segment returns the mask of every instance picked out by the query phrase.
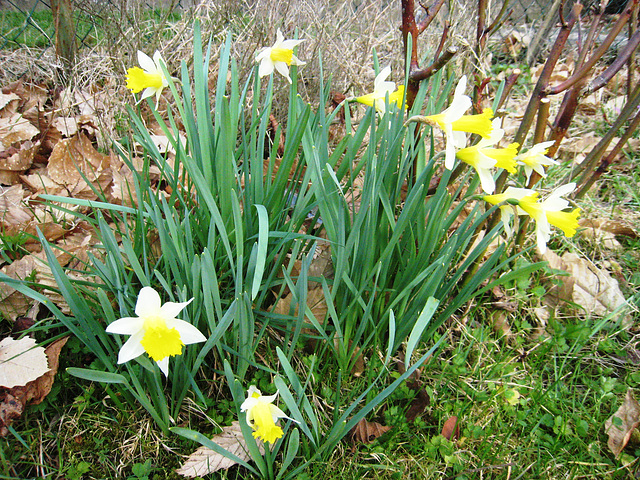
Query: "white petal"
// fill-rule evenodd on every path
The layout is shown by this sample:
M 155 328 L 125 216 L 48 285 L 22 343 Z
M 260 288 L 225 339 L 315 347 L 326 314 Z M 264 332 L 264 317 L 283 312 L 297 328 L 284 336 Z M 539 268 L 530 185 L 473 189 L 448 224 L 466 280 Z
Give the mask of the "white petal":
M 463 148 L 466 146 L 467 142 L 467 135 L 465 132 L 459 131 L 453 131 L 452 129 L 452 133 L 453 145 L 457 148 Z
M 167 302 L 161 306 L 160 311 L 160 315 L 165 319 L 174 319 L 187 305 L 193 301 L 193 298 L 188 301 L 180 303 L 171 302 Z
M 169 357 L 170 359 L 169 355 L 161 360 L 156 362 L 161 371 L 164 373 L 165 377 L 168 377 Z
M 186 345 L 202 342 L 206 341 L 206 337 L 193 325 L 183 320 L 176 319 L 171 322 L 172 326 L 179 332 L 181 341 Z
M 156 51 L 153 56 L 153 60 L 157 73 L 163 75 L 162 64 L 164 64 L 164 60 L 163 60 L 159 51 Z
M 138 62 L 141 68 L 147 72 L 152 73 L 156 73 L 156 66 L 153 60 L 147 55 L 141 51 L 137 51 Z
M 374 91 L 378 91 L 382 85 L 383 84 L 384 84 L 388 76 L 390 75 L 391 71 L 391 67 L 387 66 L 379 72 L 374 81 Z
M 253 397 L 250 393 L 247 399 L 243 400 L 245 401 L 241 404 L 241 410 L 242 412 L 250 410 L 258 403 L 258 398 Z
M 153 87 L 146 87 L 141 96 L 140 100 L 153 96 L 155 93 L 157 96 L 158 91 L 159 90 Z
M 557 188 L 552 192 L 551 196 L 553 197 L 557 197 L 564 196 L 574 191 L 576 187 L 576 183 L 572 182 L 565 185 L 563 185 Z
M 262 47 L 257 53 L 255 57 L 256 62 L 262 61 L 265 58 L 269 58 L 271 53 L 272 49 L 271 47 Z
M 284 37 L 280 29 L 278 27 L 276 34 L 276 41 L 274 45 L 274 47 L 278 47 L 279 49 L 280 45 L 284 42 Z
M 460 79 L 456 87 L 454 94 L 454 100 L 457 96 L 458 97 L 463 95 L 466 89 L 467 79 L 466 75 L 463 75 Z
M 495 182 L 492 174 L 489 169 L 482 168 L 478 168 L 477 171 L 481 182 L 482 190 L 488 194 L 492 194 L 495 190 Z
M 546 244 L 550 237 L 550 233 L 546 219 L 542 222 L 536 222 L 536 232 L 537 246 L 541 254 L 544 254 L 546 251 Z
M 301 61 L 299 58 L 294 55 L 292 55 L 292 57 L 291 64 L 301 66 L 306 64 L 306 62 L 305 61 Z
M 145 352 L 144 348 L 140 343 L 144 335 L 144 331 L 139 331 L 128 339 L 127 341 L 121 348 L 118 355 L 118 365 L 129 361 L 139 356 Z
M 274 66 L 277 71 L 286 78 L 291 85 L 292 81 L 289 75 L 289 70 L 287 64 L 284 62 L 277 61 L 279 62 L 275 62 Z
M 445 168 L 452 171 L 455 161 L 456 153 L 453 136 L 453 132 L 450 131 L 451 127 L 450 125 L 447 125 L 446 139 L 445 152 Z
M 259 67 L 259 72 L 258 70 L 259 77 L 263 77 L 272 74 L 274 69 L 274 64 L 272 60 L 268 57 L 261 59 L 261 61 Z
M 270 412 L 272 416 L 274 423 L 280 418 L 284 418 L 295 421 L 289 417 L 280 409 L 276 406 L 270 403 L 269 408 Z
M 507 237 L 511 237 L 513 233 L 511 226 L 511 218 L 514 214 L 513 213 L 513 208 L 509 205 L 500 207 L 501 217 L 503 224 L 504 230 Z
M 288 49 L 292 50 L 294 48 L 304 41 L 304 39 L 296 40 L 291 39 L 289 40 L 285 40 L 280 43 L 279 48 Z
M 137 317 L 124 317 L 113 322 L 106 327 L 106 332 L 115 334 L 128 335 L 133 335 L 139 331 L 143 329 L 144 319 Z
M 136 316 L 142 317 L 158 315 L 161 307 L 161 300 L 159 294 L 151 287 L 145 287 L 140 290 L 135 309 Z
M 447 123 L 451 123 L 461 118 L 470 107 L 471 107 L 472 103 L 471 98 L 465 95 L 459 97 L 455 97 L 450 105 L 444 112 L 444 121 Z

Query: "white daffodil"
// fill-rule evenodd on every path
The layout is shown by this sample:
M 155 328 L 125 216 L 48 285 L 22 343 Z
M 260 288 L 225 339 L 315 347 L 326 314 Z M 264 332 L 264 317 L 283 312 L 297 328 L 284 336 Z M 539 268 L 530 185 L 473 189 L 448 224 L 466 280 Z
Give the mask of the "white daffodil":
M 168 376 L 169 357 L 181 354 L 184 345 L 206 341 L 206 337 L 194 326 L 183 320 L 175 318 L 193 299 L 182 303 L 169 302 L 162 304 L 159 294 L 152 287 L 144 287 L 140 292 L 136 303 L 135 312 L 138 317 L 125 317 L 115 321 L 105 329 L 109 333 L 128 335 L 132 335 L 121 348 L 118 357 L 118 364 L 127 362 L 139 356 L 145 352 L 155 361 L 163 373 Z
M 384 114 L 386 110 L 386 100 L 387 96 L 390 105 L 396 104 L 401 109 L 404 92 L 404 85 L 400 85 L 397 89 L 395 83 L 391 81 L 386 81 L 391 72 L 391 67 L 387 66 L 379 72 L 374 81 L 374 90 L 372 93 L 350 99 L 363 104 L 374 107 L 379 114 Z
M 162 91 L 169 84 L 162 68 L 164 61 L 158 51 L 154 52 L 153 59 L 139 50 L 137 54 L 140 67 L 132 67 L 127 70 L 126 81 L 127 79 L 126 87 L 134 93 L 143 92 L 140 101 L 155 94 L 157 107 Z
M 270 396 L 263 396 L 260 390 L 253 385 L 249 387 L 247 397 L 241 406 L 241 411 L 246 413 L 246 419 L 247 423 L 254 431 L 253 436 L 266 442 L 273 443 L 283 435 L 283 429 L 275 424 L 281 418 L 286 418 L 290 420 L 296 421 L 286 416 L 283 411 L 273 404 L 279 392 Z
M 548 149 L 556 142 L 552 141 L 537 143 L 532 148 L 525 152 L 521 153 L 516 156 L 516 160 L 520 165 L 524 165 L 525 173 L 527 177 L 527 184 L 533 171 L 536 171 L 542 178 L 546 177 L 545 166 L 556 165 L 558 162 L 546 156 Z
M 456 154 L 459 159 L 473 167 L 478 173 L 481 183 L 482 188 L 485 193 L 492 194 L 495 190 L 495 183 L 492 168 L 503 168 L 512 173 L 516 173 L 516 163 L 514 158 L 517 153 L 518 143 L 513 143 L 505 148 L 494 148 L 493 146 L 501 141 L 504 135 L 504 130 L 500 125 L 500 119 L 494 119 L 492 123 L 492 130 L 489 138 L 481 138 L 479 142 L 475 145 L 461 149 Z
M 264 47 L 258 52 L 255 58 L 256 62 L 259 62 L 259 68 L 258 73 L 260 77 L 270 75 L 275 69 L 287 79 L 290 84 L 292 83 L 289 73 L 289 65 L 305 65 L 306 62 L 299 60 L 293 53 L 293 48 L 305 40 L 285 40 L 280 30 L 278 28 L 276 43 L 271 47 Z

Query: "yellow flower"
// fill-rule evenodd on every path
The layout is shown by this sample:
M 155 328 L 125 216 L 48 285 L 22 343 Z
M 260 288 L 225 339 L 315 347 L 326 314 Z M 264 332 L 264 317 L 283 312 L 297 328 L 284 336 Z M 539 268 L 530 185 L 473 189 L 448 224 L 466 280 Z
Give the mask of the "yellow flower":
M 441 113 L 423 117 L 418 117 L 418 121 L 422 121 L 438 127 L 445 133 L 445 168 L 452 170 L 455 161 L 456 149 L 465 148 L 467 139 L 465 132 L 477 134 L 484 138 L 489 138 L 492 130 L 491 117 L 494 115 L 492 109 L 485 109 L 481 114 L 475 115 L 463 115 L 472 106 L 471 98 L 464 94 L 467 81 L 466 76 L 462 76 L 458 83 L 454 92 L 454 96 L 450 105 Z
M 397 89 L 395 83 L 390 81 L 385 81 L 391 72 L 390 66 L 387 66 L 377 75 L 374 81 L 374 89 L 373 93 L 368 94 L 350 99 L 375 108 L 378 113 L 384 114 L 386 110 L 386 99 L 388 95 L 389 105 L 396 105 L 401 109 L 404 93 L 404 85 L 400 85 Z
M 542 201 L 538 201 L 539 193 L 526 189 L 513 189 L 509 188 L 502 194 L 482 197 L 490 203 L 497 204 L 510 199 L 518 200 L 516 210 L 519 215 L 526 214 L 535 220 L 537 245 L 540 253 L 545 253 L 547 243 L 551 235 L 551 225 L 561 229 L 566 237 L 572 237 L 576 232 L 579 225 L 578 220 L 581 209 L 577 208 L 570 212 L 563 211 L 569 206 L 569 202 L 561 197 L 570 193 L 576 188 L 575 182 L 558 187 Z M 507 218 L 513 215 L 513 208 L 506 206 L 501 206 L 501 211 L 505 208 L 510 208 L 511 212 L 506 214 Z M 505 215 L 502 222 L 505 223 Z M 509 233 L 505 226 L 505 232 Z
M 492 194 L 495 189 L 495 183 L 491 168 L 504 168 L 512 173 L 516 173 L 516 164 L 514 158 L 517 153 L 518 143 L 513 143 L 506 148 L 493 148 L 492 146 L 500 142 L 504 135 L 504 131 L 500 126 L 500 119 L 494 119 L 492 123 L 492 130 L 489 138 L 483 138 L 475 145 L 461 149 L 456 154 L 459 159 L 473 167 L 477 172 L 481 181 L 481 185 L 485 193 Z
M 293 53 L 293 48 L 305 40 L 284 40 L 282 32 L 278 28 L 276 43 L 271 47 L 264 47 L 256 55 L 255 60 L 260 63 L 258 73 L 260 77 L 270 75 L 275 69 L 287 79 L 290 84 L 292 83 L 289 73 L 289 65 L 305 65 L 305 63 L 296 57 Z
M 127 82 L 126 87 L 134 93 L 143 92 L 140 101 L 155 94 L 156 98 L 156 107 L 163 89 L 168 86 L 168 80 L 164 74 L 162 67 L 164 61 L 158 51 L 154 52 L 153 59 L 142 52 L 138 50 L 137 54 L 139 63 L 142 68 L 134 67 L 128 69 L 126 77 Z
M 205 341 L 206 337 L 194 326 L 185 321 L 175 318 L 192 300 L 182 303 L 169 302 L 162 304 L 159 294 L 152 287 L 144 287 L 140 292 L 136 303 L 135 312 L 138 317 L 125 317 L 115 321 L 106 328 L 106 332 L 131 336 L 121 348 L 118 357 L 118 364 L 124 363 L 137 357 L 145 352 L 156 362 L 163 373 L 168 377 L 168 369 L 169 357 L 182 354 L 182 346 Z
M 248 388 L 248 394 L 246 399 L 241 406 L 241 411 L 246 413 L 246 419 L 247 423 L 254 431 L 253 436 L 266 442 L 273 443 L 283 435 L 283 429 L 274 423 L 281 418 L 286 418 L 293 421 L 283 411 L 273 404 L 279 392 L 270 396 L 263 396 L 260 390 L 253 385 Z
M 503 193 L 499 194 L 487 195 L 481 198 L 494 206 L 512 199 L 517 201 L 532 195 L 538 195 L 535 191 L 528 189 L 512 187 L 508 187 Z M 513 232 L 511 226 L 511 217 L 516 213 L 521 216 L 527 213 L 518 206 L 508 204 L 500 205 L 501 218 L 507 237 L 511 236 Z
M 527 177 L 527 184 L 529 181 L 532 171 L 536 171 L 542 178 L 546 177 L 546 173 L 544 167 L 557 164 L 558 162 L 546 156 L 549 147 L 550 147 L 556 142 L 552 141 L 537 143 L 531 149 L 516 156 L 516 159 L 520 165 L 524 165 L 525 173 Z

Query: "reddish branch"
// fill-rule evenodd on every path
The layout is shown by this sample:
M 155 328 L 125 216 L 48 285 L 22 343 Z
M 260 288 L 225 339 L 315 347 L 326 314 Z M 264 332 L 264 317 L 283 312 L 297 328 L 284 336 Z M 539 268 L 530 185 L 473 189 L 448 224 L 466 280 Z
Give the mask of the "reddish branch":
M 442 49 L 446 40 L 448 33 L 448 25 L 445 26 L 440 43 L 433 61 L 429 66 L 421 69 L 418 63 L 418 55 L 417 46 L 418 36 L 429 26 L 444 4 L 444 0 L 437 0 L 430 8 L 421 4 L 427 13 L 427 17 L 418 25 L 415 20 L 415 0 L 402 0 L 402 25 L 401 29 L 403 38 L 405 57 L 411 47 L 410 57 L 409 76 L 407 83 L 406 102 L 408 110 L 412 108 L 414 101 L 419 89 L 420 82 L 430 77 L 447 63 L 455 54 L 457 50 L 453 48 L 449 48 L 442 53 Z

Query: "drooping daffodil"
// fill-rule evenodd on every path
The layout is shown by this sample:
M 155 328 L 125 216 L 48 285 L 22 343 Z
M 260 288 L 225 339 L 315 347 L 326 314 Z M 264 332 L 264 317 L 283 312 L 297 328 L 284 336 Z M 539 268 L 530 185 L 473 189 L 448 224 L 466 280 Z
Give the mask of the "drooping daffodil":
M 512 173 L 516 173 L 516 163 L 514 159 L 517 153 L 518 143 L 513 143 L 505 148 L 498 148 L 492 147 L 502 140 L 505 132 L 500 125 L 500 119 L 494 119 L 492 123 L 492 130 L 489 138 L 481 138 L 479 142 L 475 145 L 461 149 L 456 154 L 459 159 L 473 167 L 478 173 L 481 183 L 482 188 L 485 193 L 492 194 L 495 190 L 495 182 L 493 176 L 492 168 L 502 168 Z
M 542 255 L 546 250 L 546 245 L 551 235 L 551 225 L 563 230 L 564 235 L 569 238 L 575 235 L 579 225 L 578 220 L 580 209 L 576 208 L 569 212 L 563 211 L 569 207 L 569 201 L 561 197 L 573 192 L 576 187 L 576 183 L 569 183 L 556 189 L 542 201 L 538 201 L 539 193 L 528 189 L 520 189 L 516 192 L 505 190 L 504 194 L 483 197 L 487 201 L 494 204 L 510 199 L 516 199 L 518 214 L 526 214 L 536 221 L 536 234 L 537 246 Z M 507 196 L 496 202 L 496 197 Z M 519 198 L 512 195 L 516 193 Z
M 258 51 L 255 59 L 259 64 L 258 74 L 261 77 L 272 74 L 275 69 L 286 78 L 291 85 L 292 82 L 289 73 L 289 65 L 305 65 L 306 62 L 302 61 L 293 54 L 293 49 L 305 39 L 297 40 L 285 40 L 283 34 L 279 28 L 276 34 L 276 43 L 271 47 L 265 47 Z
M 146 352 L 157 364 L 163 373 L 168 376 L 169 357 L 182 354 L 182 346 L 206 341 L 206 337 L 194 326 L 187 322 L 176 317 L 193 299 L 181 303 L 167 302 L 162 304 L 160 296 L 152 287 L 143 287 L 140 292 L 135 307 L 136 317 L 126 317 L 116 320 L 106 327 L 106 332 L 111 333 L 131 336 L 120 349 L 118 357 L 118 365 L 136 358 Z
M 126 81 L 126 87 L 135 94 L 143 91 L 140 101 L 155 94 L 156 100 L 156 107 L 157 107 L 162 91 L 169 84 L 162 67 L 164 61 L 161 56 L 160 52 L 156 51 L 152 59 L 142 51 L 138 51 L 137 56 L 140 67 L 132 67 L 127 70 Z
M 518 201 L 522 198 L 536 194 L 535 190 L 513 187 L 508 187 L 504 192 L 499 194 L 487 195 L 481 198 L 493 205 L 504 204 L 500 206 L 501 218 L 507 237 L 511 237 L 513 230 L 511 227 L 511 218 L 516 214 L 525 216 L 526 212 L 517 206 Z M 509 203 L 504 203 L 510 200 L 515 200 L 515 202 Z
M 533 171 L 537 172 L 540 176 L 544 178 L 546 177 L 545 166 L 556 165 L 558 162 L 546 156 L 548 149 L 556 142 L 552 141 L 545 141 L 537 144 L 527 151 L 521 153 L 516 156 L 516 160 L 518 164 L 523 165 L 527 179 L 528 184 Z
M 241 406 L 241 411 L 246 413 L 246 420 L 248 425 L 254 430 L 253 434 L 254 438 L 259 439 L 265 442 L 273 443 L 283 435 L 283 429 L 275 423 L 281 418 L 286 418 L 290 420 L 295 421 L 287 416 L 280 408 L 273 404 L 279 392 L 270 396 L 264 396 L 258 388 L 253 385 L 249 387 L 247 397 Z
M 445 134 L 445 169 L 453 169 L 457 149 L 465 148 L 466 144 L 466 133 L 478 134 L 483 138 L 489 138 L 492 130 L 492 124 L 491 119 L 494 112 L 490 109 L 485 109 L 481 114 L 471 115 L 464 114 L 472 105 L 471 98 L 464 94 L 467 82 L 466 76 L 462 76 L 455 89 L 453 98 L 448 108 L 438 114 L 426 116 L 413 116 L 406 123 L 416 121 L 429 124 L 440 128 Z
M 386 110 L 386 99 L 388 98 L 389 105 L 396 105 L 401 109 L 404 92 L 404 84 L 397 87 L 393 81 L 386 81 L 391 72 L 391 67 L 387 66 L 379 72 L 374 81 L 374 90 L 372 93 L 349 99 L 375 108 L 379 114 L 384 114 Z

